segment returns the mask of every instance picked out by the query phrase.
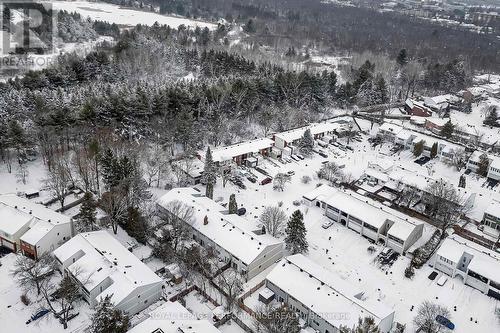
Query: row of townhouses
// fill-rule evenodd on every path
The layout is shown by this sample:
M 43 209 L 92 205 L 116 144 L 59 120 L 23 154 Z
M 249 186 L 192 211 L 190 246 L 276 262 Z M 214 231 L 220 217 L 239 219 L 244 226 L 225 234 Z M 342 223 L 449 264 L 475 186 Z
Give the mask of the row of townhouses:
M 303 195 L 303 201 L 306 205 L 319 207 L 324 210 L 324 214 L 332 220 L 343 225 L 365 237 L 377 242 L 381 241 L 388 247 L 399 253 L 405 253 L 416 241 L 422 237 L 424 225 L 422 221 L 410 217 L 357 193 L 352 191 L 336 189 L 326 185 L 321 185 L 312 191 Z
M 178 214 L 178 202 L 192 210 L 193 216 L 187 221 L 182 220 L 190 230 L 192 240 L 204 247 L 211 250 L 225 262 L 229 264 L 247 279 L 251 279 L 283 257 L 283 242 L 267 234 L 262 234 L 261 230 L 252 230 L 248 227 L 249 223 L 246 219 L 235 214 L 228 214 L 227 209 L 199 192 L 193 188 L 177 188 L 170 191 L 158 200 L 158 208 L 163 214 L 172 215 Z
M 276 158 L 293 154 L 298 152 L 297 147 L 304 134 L 305 131 L 309 129 L 314 139 L 324 138 L 326 136 L 331 137 L 340 136 L 349 131 L 360 131 L 359 127 L 352 117 L 345 116 L 331 119 L 328 121 L 320 123 L 315 123 L 295 129 L 273 134 L 272 138 L 261 138 L 247 141 L 215 149 L 212 152 L 212 157 L 214 162 L 220 165 L 234 162 L 238 165 L 256 166 L 261 158 L 268 156 Z M 205 152 L 199 152 L 198 157 L 204 161 Z

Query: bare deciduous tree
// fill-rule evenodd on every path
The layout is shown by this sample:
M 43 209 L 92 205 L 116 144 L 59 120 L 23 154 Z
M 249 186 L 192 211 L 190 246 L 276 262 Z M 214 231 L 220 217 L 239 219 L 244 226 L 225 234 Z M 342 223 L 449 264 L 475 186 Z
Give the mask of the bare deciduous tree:
M 49 254 L 47 253 L 40 256 L 37 261 L 19 254 L 14 264 L 14 268 L 11 273 L 14 277 L 19 285 L 21 287 L 27 291 L 31 290 L 32 288 L 36 288 L 37 294 L 41 294 L 41 286 L 45 280 L 49 278 L 55 267 L 55 259 Z
M 282 233 L 283 228 L 287 221 L 287 217 L 284 211 L 280 208 L 276 206 L 269 206 L 264 208 L 262 215 L 260 216 L 260 220 L 264 226 L 267 233 L 275 237 Z
M 446 230 L 456 224 L 462 215 L 468 212 L 471 208 L 462 195 L 458 193 L 455 187 L 451 184 L 443 180 L 438 180 L 427 186 L 423 199 L 426 205 L 426 209 L 430 216 L 435 217 L 440 225 L 442 239 L 446 236 Z
M 64 158 L 57 158 L 52 162 L 52 166 L 48 172 L 48 176 L 45 181 L 45 183 L 51 191 L 54 196 L 59 201 L 61 208 L 63 208 L 66 196 L 68 193 L 68 187 L 70 186 L 72 178 L 70 170 Z
M 107 214 L 106 220 L 111 226 L 114 234 L 117 234 L 118 226 L 121 223 L 126 219 L 128 206 L 127 203 L 127 199 L 126 195 L 119 190 L 114 190 L 103 194 L 99 205 Z
M 290 180 L 290 176 L 284 173 L 279 173 L 275 175 L 273 182 L 273 189 L 280 191 L 283 191 L 285 187 L 286 183 L 288 183 L 292 180 Z
M 160 217 L 169 225 L 167 230 L 170 240 L 173 251 L 177 251 L 180 243 L 185 240 L 189 239 L 190 235 L 189 225 L 194 222 L 194 213 L 193 208 L 189 206 L 178 200 L 175 200 L 168 203 L 164 208 L 168 211 Z
M 436 333 L 447 332 L 448 330 L 447 328 L 436 321 L 436 316 L 439 315 L 449 319 L 450 313 L 447 308 L 438 304 L 433 303 L 429 301 L 424 301 L 418 308 L 416 317 L 413 320 L 413 322 L 418 329 L 425 333 Z
M 241 293 L 243 285 L 243 280 L 240 274 L 235 270 L 231 268 L 217 276 L 216 280 L 218 285 L 226 294 L 226 302 L 225 307 L 228 311 L 232 311 L 237 301 L 238 295 Z

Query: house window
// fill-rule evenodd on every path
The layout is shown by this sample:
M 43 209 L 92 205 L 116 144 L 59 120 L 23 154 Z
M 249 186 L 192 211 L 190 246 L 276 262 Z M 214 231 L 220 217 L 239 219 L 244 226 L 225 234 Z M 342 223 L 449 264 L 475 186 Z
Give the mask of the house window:
M 488 283 L 488 279 L 485 277 L 484 277 L 481 275 L 470 270 L 468 271 L 468 275 L 484 283 Z
M 372 231 L 377 232 L 378 232 L 378 229 L 373 226 L 369 224 L 365 223 L 364 226 L 366 228 Z

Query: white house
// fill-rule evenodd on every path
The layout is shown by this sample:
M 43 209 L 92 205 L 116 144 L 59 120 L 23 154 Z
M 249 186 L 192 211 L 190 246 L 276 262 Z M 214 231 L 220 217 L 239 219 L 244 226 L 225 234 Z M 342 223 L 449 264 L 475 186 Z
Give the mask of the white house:
M 436 253 L 431 263 L 435 269 L 440 271 L 452 277 L 459 277 L 463 280 L 465 284 L 470 286 L 493 298 L 500 300 L 500 255 L 481 246 L 454 235 L 447 238 L 442 244 Z
M 360 131 L 359 127 L 353 119 L 349 117 L 340 117 L 321 123 L 315 123 L 302 127 L 274 134 L 274 138 L 275 146 L 280 149 L 284 149 L 287 147 L 292 147 L 297 145 L 299 141 L 303 136 L 305 131 L 309 129 L 314 139 L 318 139 L 336 134 L 341 134 L 349 130 L 354 131 Z
M 483 219 L 482 223 L 486 226 L 500 232 L 500 201 L 495 200 L 493 199 L 489 205 L 484 213 Z
M 274 298 L 277 302 L 284 303 L 291 309 L 295 311 L 305 323 L 317 332 L 324 333 L 331 333 L 338 332 L 340 326 L 352 327 L 356 325 L 359 318 L 372 317 L 382 333 L 389 333 L 392 327 L 394 318 L 394 310 L 377 300 L 363 297 L 363 291 L 349 284 L 338 276 L 315 263 L 301 254 L 297 254 L 282 259 L 273 269 L 266 278 L 266 287 L 274 293 Z
M 247 159 L 261 155 L 262 156 L 268 156 L 272 147 L 274 143 L 272 139 L 266 138 L 261 138 L 253 140 L 246 141 L 228 146 L 219 148 L 212 149 L 212 157 L 214 162 L 218 164 L 224 164 L 233 161 L 239 165 L 243 164 Z M 200 156 L 204 159 L 205 152 L 200 152 Z
M 408 216 L 368 198 L 351 191 L 344 191 L 335 189 L 326 185 L 322 185 L 324 188 L 319 206 L 325 210 L 325 215 L 332 220 L 347 227 L 352 230 L 362 235 L 375 241 L 381 241 L 398 253 L 405 253 L 422 235 L 424 226 L 423 222 Z M 303 197 L 311 199 L 315 194 L 307 194 Z M 315 193 L 319 193 L 319 189 L 315 189 Z
M 491 161 L 489 165 L 487 177 L 488 178 L 495 180 L 500 181 L 500 157 L 496 156 L 491 156 Z
M 32 202 L 26 198 L 22 198 L 12 194 L 0 195 L 0 245 L 9 248 L 15 252 L 20 251 L 25 255 L 33 258 L 37 258 L 44 253 L 52 251 L 72 237 L 73 233 L 73 223 L 70 217 L 54 211 L 42 205 Z
M 245 278 L 250 279 L 264 270 L 283 256 L 283 242 L 267 234 L 260 234 L 256 231 L 248 229 L 249 221 L 235 214 L 227 214 L 226 209 L 211 199 L 204 196 L 192 188 L 175 188 L 160 198 L 157 203 L 160 211 L 169 214 L 175 213 L 171 208 L 171 202 L 180 202 L 193 209 L 193 219 L 189 221 L 184 221 L 190 228 L 192 239 L 205 248 L 211 248 L 223 260 L 241 273 Z
M 190 312 L 178 302 L 167 302 L 160 306 L 150 313 L 146 319 L 128 331 L 130 333 L 219 333 L 222 332 L 206 319 L 198 320 L 196 316 Z
M 132 316 L 153 304 L 161 298 L 163 289 L 163 280 L 117 240 L 105 230 L 83 233 L 77 235 L 54 251 L 54 255 L 60 266 L 60 270 L 70 275 L 78 282 L 83 298 L 93 307 L 102 299 L 109 295 L 114 306 Z

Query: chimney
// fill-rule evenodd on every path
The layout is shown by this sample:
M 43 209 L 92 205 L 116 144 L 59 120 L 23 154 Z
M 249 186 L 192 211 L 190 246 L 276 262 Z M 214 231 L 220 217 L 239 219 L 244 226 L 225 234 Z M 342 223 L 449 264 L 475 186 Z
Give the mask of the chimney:
M 205 215 L 203 224 L 206 225 L 207 225 L 209 221 L 208 222 L 208 217 L 206 216 Z

